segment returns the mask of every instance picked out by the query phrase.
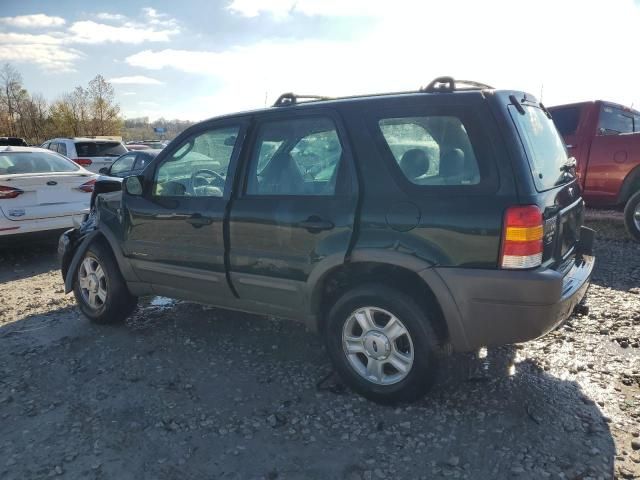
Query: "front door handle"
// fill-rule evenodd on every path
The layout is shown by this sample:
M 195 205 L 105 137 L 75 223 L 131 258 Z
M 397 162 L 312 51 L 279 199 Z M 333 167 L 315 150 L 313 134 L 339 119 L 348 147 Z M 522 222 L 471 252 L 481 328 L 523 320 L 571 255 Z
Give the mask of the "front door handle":
M 212 224 L 212 220 L 210 217 L 206 217 L 196 213 L 192 215 L 188 218 L 185 220 L 189 223 L 195 228 L 200 228 L 203 226 Z
M 330 230 L 334 228 L 334 224 L 330 221 L 326 220 L 314 215 L 315 216 L 311 216 L 304 221 L 298 223 L 297 226 L 305 229 L 311 233 L 318 233 L 322 231 Z

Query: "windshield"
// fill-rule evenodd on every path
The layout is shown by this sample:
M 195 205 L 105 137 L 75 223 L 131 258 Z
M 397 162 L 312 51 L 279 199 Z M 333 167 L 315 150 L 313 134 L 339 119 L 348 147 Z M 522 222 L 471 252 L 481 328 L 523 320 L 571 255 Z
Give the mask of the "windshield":
M 512 105 L 508 107 L 512 118 L 517 127 L 526 152 L 537 189 L 543 191 L 568 182 L 572 180 L 574 175 L 568 165 L 568 158 L 564 143 L 554 124 L 542 109 L 534 106 L 522 105 L 526 113 L 522 114 Z
M 119 142 L 76 142 L 75 144 L 78 157 L 100 157 L 104 156 L 111 157 L 118 157 L 127 153 L 128 150 Z
M 64 172 L 73 172 L 79 170 L 78 166 L 72 162 L 58 155 L 45 152 L 4 152 L 0 154 L 0 175 L 11 174 L 30 174 L 41 173 Z

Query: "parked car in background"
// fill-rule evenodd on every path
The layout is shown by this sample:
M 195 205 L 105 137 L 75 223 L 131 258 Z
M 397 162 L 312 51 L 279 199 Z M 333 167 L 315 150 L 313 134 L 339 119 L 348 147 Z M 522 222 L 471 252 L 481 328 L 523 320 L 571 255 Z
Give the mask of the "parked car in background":
M 528 93 L 495 90 L 485 85 L 444 77 L 415 92 L 308 101 L 292 94 L 283 94 L 272 108 L 214 118 L 187 128 L 138 175 L 119 180 L 98 180 L 91 214 L 81 227 L 65 233 L 60 240 L 61 267 L 67 292 L 73 291 L 82 313 L 97 323 L 122 322 L 133 310 L 140 295 L 160 294 L 263 315 L 275 315 L 301 321 L 322 334 L 335 369 L 351 388 L 378 402 L 413 400 L 425 392 L 436 374 L 440 353 L 522 342 L 544 335 L 568 318 L 586 293 L 594 263 L 592 252 L 593 232 L 583 226 L 584 204 L 563 143 L 545 108 Z
M 147 145 L 151 148 L 156 149 L 163 149 L 167 144 L 168 143 L 162 141 L 156 140 L 144 140 L 138 143 L 141 143 L 139 144 Z
M 89 210 L 90 197 L 97 175 L 76 164 L 67 158 L 51 151 L 35 147 L 0 147 L 0 239 L 16 239 L 19 235 L 67 229 L 79 223 Z
M 85 137 L 57 138 L 49 140 L 43 143 L 41 147 L 57 152 L 67 157 L 92 172 L 97 173 L 101 168 L 110 166 L 114 160 L 128 151 L 119 137 L 101 136 L 103 137 Z
M 131 151 L 144 150 L 151 149 L 151 147 L 147 145 L 139 144 L 130 144 L 128 143 L 124 146 L 128 149 L 127 150 Z
M 575 157 L 577 173 L 585 201 L 589 206 L 602 207 L 624 207 L 625 223 L 629 232 L 635 240 L 640 241 L 640 112 L 614 103 L 602 101 L 593 101 L 556 106 L 549 108 L 556 126 L 563 137 L 570 156 Z
M 98 172 L 103 175 L 123 178 L 130 175 L 139 175 L 143 170 L 162 150 L 147 149 L 145 150 L 130 152 L 120 157 L 109 167 L 104 167 Z
M 0 146 L 28 146 L 27 142 L 22 138 L 16 137 L 0 137 Z

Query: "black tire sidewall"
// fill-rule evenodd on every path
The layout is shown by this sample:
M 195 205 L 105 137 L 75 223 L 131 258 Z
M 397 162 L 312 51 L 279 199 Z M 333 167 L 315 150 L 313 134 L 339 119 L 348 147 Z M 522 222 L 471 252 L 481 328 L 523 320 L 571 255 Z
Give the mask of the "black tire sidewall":
M 412 401 L 422 396 L 432 384 L 437 362 L 436 347 L 436 338 L 424 308 L 420 307 L 412 298 L 397 290 L 377 284 L 371 284 L 359 287 L 347 293 L 337 301 L 329 313 L 325 330 L 325 342 L 333 364 L 341 378 L 355 391 L 378 403 L 391 404 L 402 401 Z M 349 362 L 344 352 L 342 342 L 343 325 L 354 311 L 365 306 L 377 307 L 388 311 L 396 316 L 408 330 L 413 344 L 414 360 L 411 370 L 405 378 L 399 382 L 391 385 L 378 385 L 368 381 L 355 371 Z
M 625 225 L 628 232 L 632 237 L 635 241 L 640 242 L 640 231 L 635 224 L 633 217 L 636 209 L 638 208 L 638 204 L 640 204 L 640 191 L 633 194 L 628 201 L 625 207 L 624 211 L 624 215 Z

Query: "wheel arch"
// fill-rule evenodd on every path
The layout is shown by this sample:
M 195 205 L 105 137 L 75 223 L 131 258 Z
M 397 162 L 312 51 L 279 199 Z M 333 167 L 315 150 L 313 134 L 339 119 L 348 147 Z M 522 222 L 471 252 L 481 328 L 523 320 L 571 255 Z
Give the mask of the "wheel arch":
M 419 273 L 432 265 L 421 260 L 399 254 L 395 257 L 384 254 L 388 252 L 380 252 L 366 258 L 337 265 L 330 268 L 317 278 L 310 297 L 310 306 L 313 316 L 316 320 L 315 328 L 319 331 L 323 330 L 327 314 L 331 307 L 344 291 L 362 284 L 374 282 L 398 289 L 412 296 L 424 309 L 429 311 L 433 327 L 437 335 L 439 344 L 444 345 L 449 342 L 449 329 L 437 296 L 429 285 Z M 390 257 L 396 261 L 388 262 Z M 352 259 L 358 258 L 355 254 Z
M 638 165 L 628 173 L 623 182 L 618 196 L 618 204 L 625 205 L 632 195 L 636 192 L 640 191 L 640 165 Z

